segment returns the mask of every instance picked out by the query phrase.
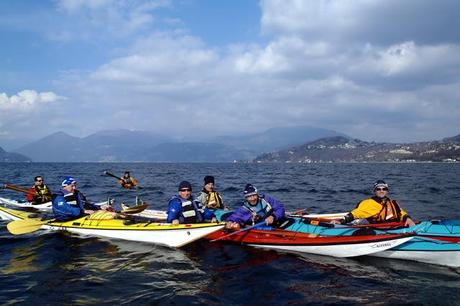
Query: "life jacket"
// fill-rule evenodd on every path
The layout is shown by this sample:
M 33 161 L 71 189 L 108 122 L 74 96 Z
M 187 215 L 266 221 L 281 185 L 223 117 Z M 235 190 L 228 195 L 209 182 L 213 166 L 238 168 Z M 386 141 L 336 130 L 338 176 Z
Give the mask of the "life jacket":
M 128 178 L 124 177 L 122 178 L 121 183 L 122 187 L 127 188 L 125 189 L 130 189 L 136 186 L 135 180 L 130 176 Z
M 44 203 L 48 202 L 52 200 L 52 196 L 50 191 L 48 187 L 45 185 L 42 186 L 36 185 L 34 189 L 37 194 L 38 195 L 34 196 L 34 202 L 39 203 Z
M 258 220 L 263 220 L 270 216 L 272 214 L 273 210 L 272 206 L 262 197 L 264 196 L 259 196 L 259 199 L 256 205 L 250 205 L 246 200 L 243 204 L 243 207 L 250 211 L 253 217 L 252 220 L 253 224 Z
M 200 202 L 196 201 L 195 201 L 192 196 L 190 199 L 185 200 L 178 196 L 174 197 L 178 199 L 181 201 L 182 210 L 182 214 L 184 218 L 184 223 L 197 223 L 202 221 L 202 215 L 204 213 L 204 209 L 203 208 L 200 204 Z
M 391 199 L 387 197 L 383 198 L 372 197 L 371 199 L 383 206 L 378 214 L 367 219 L 371 223 L 380 223 L 385 222 L 402 221 L 402 216 L 401 209 L 399 205 L 396 201 Z
M 207 207 L 213 209 L 219 209 L 219 208 L 223 209 L 224 207 L 223 200 L 219 193 L 214 191 L 208 192 L 207 191 L 203 189 L 203 193 L 204 192 L 207 194 L 205 202 L 206 203 L 202 203 Z

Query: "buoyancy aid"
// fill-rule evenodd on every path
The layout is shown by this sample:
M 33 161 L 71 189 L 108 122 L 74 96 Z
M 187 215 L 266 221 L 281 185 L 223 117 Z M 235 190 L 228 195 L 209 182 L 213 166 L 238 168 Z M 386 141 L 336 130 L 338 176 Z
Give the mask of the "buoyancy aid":
M 127 189 L 130 189 L 136 186 L 137 185 L 137 181 L 132 177 L 130 176 L 128 177 L 123 177 L 119 184 L 123 185 L 121 186 Z
M 184 218 L 184 223 L 195 223 L 203 221 L 201 216 L 204 212 L 204 210 L 199 201 L 195 201 L 192 197 L 189 199 L 184 199 L 180 197 L 175 197 L 180 200 L 182 208 L 182 214 Z M 198 213 L 202 214 L 199 216 L 196 214 Z
M 203 190 L 207 195 L 206 194 L 206 199 L 204 205 L 205 206 L 212 209 L 219 209 L 219 208 L 223 209 L 224 207 L 223 200 L 221 196 L 218 192 L 213 191 L 209 192 L 207 192 L 204 190 Z
M 252 215 L 252 220 L 253 224 L 258 220 L 263 220 L 270 216 L 272 214 L 273 210 L 272 206 L 262 197 L 264 196 L 259 196 L 259 199 L 256 205 L 250 205 L 246 200 L 243 204 L 243 207 L 250 211 Z
M 37 194 L 37 195 L 33 197 L 33 201 L 38 204 L 48 202 L 52 200 L 52 197 L 51 193 L 49 189 L 46 185 L 40 186 L 41 185 L 36 185 L 34 189 Z
M 358 206 L 351 212 L 355 218 L 360 218 L 367 219 L 371 223 L 377 223 L 398 221 L 404 221 L 407 217 L 407 213 L 403 210 L 401 208 L 397 202 L 387 197 L 383 198 L 375 197 L 373 197 L 365 200 L 358 204 Z M 370 212 L 376 212 L 369 216 L 361 215 Z

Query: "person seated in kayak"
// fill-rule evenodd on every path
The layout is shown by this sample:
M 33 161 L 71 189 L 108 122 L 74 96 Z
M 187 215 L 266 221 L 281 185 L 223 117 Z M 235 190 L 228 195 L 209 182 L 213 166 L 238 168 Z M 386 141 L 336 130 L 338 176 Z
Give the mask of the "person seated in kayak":
M 362 201 L 350 212 L 341 220 L 332 223 L 339 223 L 344 224 L 349 223 L 356 219 L 364 219 L 371 223 L 404 222 L 406 226 L 412 226 L 416 224 L 414 222 L 410 217 L 406 211 L 402 209 L 396 201 L 388 197 L 389 185 L 382 180 L 379 180 L 374 183 L 373 193 L 374 191 L 374 196 Z
M 244 195 L 245 199 L 240 207 L 226 219 L 226 228 L 231 229 L 238 230 L 245 225 L 253 225 L 264 220 L 267 225 L 272 225 L 276 226 L 279 222 L 285 219 L 285 212 L 284 205 L 274 198 L 268 195 L 259 194 L 257 189 L 251 184 L 246 184 L 244 191 Z
M 34 179 L 34 185 L 29 189 L 29 193 L 26 196 L 27 201 L 31 202 L 33 204 L 42 204 L 51 201 L 52 197 L 52 194 L 50 190 L 47 185 L 44 184 L 44 181 L 42 176 L 36 176 Z
M 58 221 L 62 221 L 74 219 L 84 215 L 94 213 L 95 210 L 85 209 L 84 204 L 81 193 L 76 188 L 77 183 L 73 177 L 67 176 L 62 182 L 60 191 L 53 195 L 52 206 L 53 212 L 55 217 Z
M 138 186 L 138 184 L 137 180 L 133 177 L 131 176 L 129 171 L 125 171 L 123 176 L 119 182 L 122 187 L 128 189 L 134 188 L 134 187 Z
M 215 179 L 213 176 L 205 176 L 204 179 L 204 185 L 202 191 L 198 194 L 197 199 L 197 200 L 201 202 L 203 206 L 213 210 L 218 209 L 223 209 L 225 208 L 222 196 L 214 189 Z
M 208 220 L 212 222 L 216 222 L 216 218 L 213 212 L 206 207 L 203 207 L 200 202 L 193 197 L 191 193 L 192 192 L 192 188 L 191 184 L 187 181 L 182 181 L 179 185 L 178 191 L 178 195 L 173 196 L 170 200 L 168 204 L 168 211 L 167 222 L 173 224 L 196 223 L 204 222 Z

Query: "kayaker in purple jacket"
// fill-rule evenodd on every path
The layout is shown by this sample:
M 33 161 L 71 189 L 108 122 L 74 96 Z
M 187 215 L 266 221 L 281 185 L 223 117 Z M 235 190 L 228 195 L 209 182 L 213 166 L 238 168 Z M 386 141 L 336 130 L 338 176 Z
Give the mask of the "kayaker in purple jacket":
M 283 204 L 271 196 L 259 194 L 256 188 L 251 184 L 247 184 L 244 191 L 245 200 L 240 208 L 237 209 L 233 214 L 228 217 L 226 226 L 227 228 L 236 229 L 247 224 L 253 225 L 264 220 L 267 225 L 271 225 L 285 218 L 285 210 Z

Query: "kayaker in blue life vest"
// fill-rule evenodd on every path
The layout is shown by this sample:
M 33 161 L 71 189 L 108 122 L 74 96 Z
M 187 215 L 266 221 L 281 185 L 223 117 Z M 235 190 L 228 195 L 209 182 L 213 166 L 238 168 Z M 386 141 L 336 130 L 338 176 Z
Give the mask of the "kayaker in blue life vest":
M 337 223 L 346 224 L 358 219 L 364 220 L 370 223 L 404 222 L 406 226 L 414 226 L 415 224 L 406 211 L 402 209 L 396 201 L 388 198 L 389 186 L 384 180 L 379 180 L 374 183 L 373 191 L 375 196 L 362 201 L 350 212 L 342 219 L 332 223 Z
M 204 177 L 204 183 L 202 191 L 198 194 L 197 199 L 203 206 L 213 210 L 218 209 L 223 209 L 225 208 L 222 196 L 214 188 L 215 180 L 214 176 L 208 175 Z
M 94 213 L 94 209 L 85 209 L 85 205 L 83 200 L 82 195 L 76 188 L 77 183 L 73 177 L 67 176 L 62 182 L 60 191 L 53 195 L 52 206 L 53 212 L 55 217 L 58 221 L 62 221 L 74 219 L 86 214 Z
M 237 230 L 241 227 L 248 224 L 253 225 L 264 220 L 267 225 L 274 225 L 284 219 L 285 219 L 285 210 L 283 204 L 274 198 L 268 195 L 259 194 L 257 189 L 251 184 L 247 184 L 245 187 L 244 192 L 245 199 L 240 207 L 231 215 L 226 219 L 227 223 L 226 228 Z
M 168 213 L 167 222 L 173 224 L 196 223 L 204 222 L 206 221 L 217 222 L 216 218 L 213 212 L 207 208 L 202 206 L 200 202 L 193 197 L 191 193 L 192 192 L 192 188 L 191 184 L 187 181 L 182 181 L 179 185 L 178 191 L 178 195 L 173 196 L 170 200 L 168 204 Z

